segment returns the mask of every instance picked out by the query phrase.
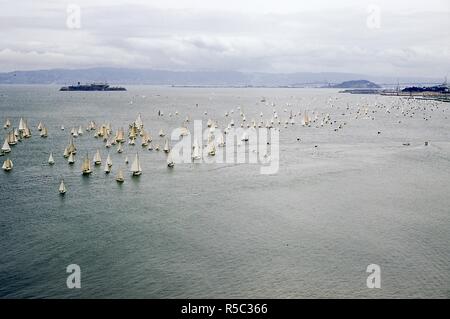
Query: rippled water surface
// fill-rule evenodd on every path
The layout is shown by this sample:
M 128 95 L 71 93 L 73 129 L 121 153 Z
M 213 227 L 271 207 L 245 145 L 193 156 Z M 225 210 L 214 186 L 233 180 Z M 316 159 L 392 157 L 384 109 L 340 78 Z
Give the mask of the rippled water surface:
M 0 297 L 17 298 L 54 297 L 223 298 L 298 298 L 321 297 L 391 298 L 450 297 L 450 134 L 449 105 L 429 102 L 401 102 L 398 97 L 367 96 L 340 94 L 333 90 L 279 89 L 172 88 L 168 87 L 130 86 L 127 92 L 59 92 L 56 86 L 0 86 L 0 122 L 9 118 L 16 127 L 21 116 L 26 118 L 34 136 L 16 145 L 9 156 L 14 161 L 14 170 L 0 173 Z M 79 152 L 74 166 L 68 165 L 62 155 L 71 127 L 86 126 L 91 119 L 99 123 L 111 122 L 113 128 L 126 127 L 140 113 L 155 143 L 163 143 L 157 135 L 160 128 L 168 132 L 180 125 L 187 115 L 192 119 L 216 119 L 222 127 L 232 117 L 240 124 L 239 106 L 248 119 L 270 118 L 274 108 L 283 121 L 292 113 L 307 110 L 328 113 L 337 123 L 318 128 L 301 126 L 296 116 L 296 125 L 280 126 L 280 168 L 276 175 L 261 175 L 258 164 L 178 164 L 171 170 L 167 168 L 164 153 L 127 145 L 122 155 L 110 149 L 114 172 L 106 176 L 98 166 L 89 178 L 80 174 L 81 158 L 87 151 L 92 155 L 98 147 L 104 160 L 108 152 L 101 141 L 88 132 L 74 140 Z M 82 289 L 66 288 L 66 266 L 74 263 L 81 266 Z M 132 179 L 124 162 L 125 156 L 132 157 L 137 149 L 141 155 L 143 175 Z M 373 263 L 381 266 L 381 289 L 368 289 L 366 267 Z M 411 117 L 402 116 L 398 104 L 423 107 Z M 126 183 L 118 185 L 113 178 L 119 167 L 126 169 Z M 41 138 L 36 128 L 40 120 L 48 126 L 49 138 Z M 61 177 L 69 190 L 63 198 L 57 193 Z M 358 107 L 367 107 L 370 115 L 354 119 Z M 46 165 L 50 150 L 55 154 L 55 166 Z M 348 123 L 337 131 L 333 130 L 342 122 Z M 1 129 L 2 144 L 7 131 Z M 164 111 L 164 116 L 158 117 L 158 110 Z M 223 115 L 233 109 L 228 119 Z

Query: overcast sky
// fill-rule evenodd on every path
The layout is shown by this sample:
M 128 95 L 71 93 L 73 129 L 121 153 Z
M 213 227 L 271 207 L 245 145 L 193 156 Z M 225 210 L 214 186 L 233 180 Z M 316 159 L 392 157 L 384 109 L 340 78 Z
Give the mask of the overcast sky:
M 450 0 L 390 0 L 309 1 L 291 0 L 165 0 L 161 1 L 151 0 L 79 0 L 66 1 L 56 0 L 0 0 L 0 71 L 27 70 L 55 68 L 81 68 L 102 66 L 150 68 L 172 70 L 223 70 L 277 72 L 348 72 L 374 75 L 443 77 L 450 74 Z M 80 28 L 77 28 L 76 14 L 68 14 L 68 4 L 76 4 L 80 9 Z

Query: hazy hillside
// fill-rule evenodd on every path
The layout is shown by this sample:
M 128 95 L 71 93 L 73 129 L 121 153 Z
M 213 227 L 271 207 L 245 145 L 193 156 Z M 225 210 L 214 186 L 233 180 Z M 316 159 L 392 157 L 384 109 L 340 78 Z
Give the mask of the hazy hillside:
M 363 78 L 379 83 L 396 83 L 398 80 L 402 82 L 415 83 L 439 82 L 441 79 L 404 78 L 381 77 L 347 73 L 310 73 L 306 72 L 282 74 L 262 73 L 248 73 L 228 71 L 212 71 L 208 72 L 198 71 L 172 71 L 141 69 L 109 68 L 93 68 L 89 69 L 77 69 L 73 70 L 65 69 L 40 70 L 36 71 L 19 71 L 4 73 L 0 73 L 0 84 L 72 84 L 78 82 L 106 81 L 112 84 L 144 84 L 167 85 L 193 85 L 254 86 L 300 86 L 311 85 L 322 86 L 326 84 L 333 84 Z

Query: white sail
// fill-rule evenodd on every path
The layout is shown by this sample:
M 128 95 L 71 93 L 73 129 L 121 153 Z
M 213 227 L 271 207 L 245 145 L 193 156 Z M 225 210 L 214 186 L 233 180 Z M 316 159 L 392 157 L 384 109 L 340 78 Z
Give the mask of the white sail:
M 165 141 L 164 150 L 163 148 L 164 152 L 168 153 L 170 149 L 169 148 L 169 144 L 167 138 Z
M 41 131 L 43 127 L 42 121 L 41 123 L 40 121 L 37 127 L 38 131 Z
M 73 164 L 75 161 L 73 153 L 70 153 L 69 157 L 68 158 L 68 162 L 69 164 Z
M 174 163 L 172 155 L 172 153 L 171 151 L 168 155 L 167 159 L 167 163 L 168 167 L 173 167 L 175 163 Z
M 23 119 L 24 118 L 20 118 L 19 125 L 19 131 L 21 131 L 25 130 L 26 126 L 25 127 L 25 123 Z
M 93 160 L 96 165 L 100 165 L 101 163 L 101 159 L 100 152 L 101 151 L 97 150 Z
M 110 173 L 111 171 L 111 166 L 106 163 L 105 162 L 104 171 L 106 173 Z
M 64 180 L 62 180 L 60 185 L 59 188 L 59 192 L 62 194 L 66 193 L 67 190 L 66 189 L 64 182 Z
M 91 173 L 91 169 L 90 162 L 88 155 L 86 155 L 86 157 L 83 162 L 82 167 L 82 173 L 86 175 Z
M 118 182 L 122 182 L 124 181 L 124 177 L 122 169 L 119 169 L 118 173 L 116 177 L 116 181 Z
M 2 168 L 6 171 L 8 171 L 12 169 L 13 167 L 13 163 L 10 159 L 6 159 L 3 164 Z
M 83 130 L 81 125 L 80 124 L 78 131 L 78 135 L 82 135 L 83 134 Z
M 140 175 L 142 171 L 140 163 L 138 154 L 136 153 L 135 159 L 134 160 L 131 166 L 131 167 L 130 171 L 133 172 L 133 175 Z
M 118 153 L 122 153 L 123 152 L 122 143 L 119 142 L 118 148 L 117 151 Z
M 193 149 L 192 158 L 195 159 L 199 159 L 201 158 L 200 153 L 199 144 L 198 146 L 197 140 L 195 140 L 193 145 Z
M 160 128 L 159 135 L 160 137 L 164 137 L 165 135 L 164 131 L 161 129 Z
M 11 123 L 9 119 L 7 119 L 4 125 L 5 130 L 6 129 L 10 127 L 11 125 Z
M 64 125 L 61 125 L 61 130 L 65 130 L 65 129 Z
M 53 165 L 55 163 L 52 152 L 51 152 L 49 156 L 48 163 L 48 164 Z
M 106 161 L 106 165 L 110 167 L 112 166 L 112 161 L 110 155 L 108 154 Z
M 1 149 L 3 152 L 7 153 L 11 151 L 11 149 L 8 142 L 8 138 L 6 138 L 3 145 Z

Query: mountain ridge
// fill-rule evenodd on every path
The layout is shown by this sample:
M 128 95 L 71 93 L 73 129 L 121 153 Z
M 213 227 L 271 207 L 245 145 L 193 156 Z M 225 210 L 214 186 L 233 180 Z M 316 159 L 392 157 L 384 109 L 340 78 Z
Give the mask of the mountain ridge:
M 107 82 L 111 84 L 140 84 L 163 85 L 196 85 L 205 86 L 209 85 L 228 86 L 290 86 L 294 87 L 309 86 L 320 86 L 358 79 L 365 79 L 381 84 L 385 83 L 394 84 L 398 82 L 415 83 L 439 83 L 440 78 L 412 77 L 405 77 L 397 78 L 386 76 L 374 76 L 352 73 L 328 72 L 321 72 L 317 73 L 311 72 L 279 73 L 226 71 L 175 71 L 148 69 L 114 68 L 110 67 L 99 67 L 97 68 L 75 69 L 55 69 L 24 71 L 17 71 L 0 73 L 0 84 L 57 84 L 66 85 L 81 82 Z

